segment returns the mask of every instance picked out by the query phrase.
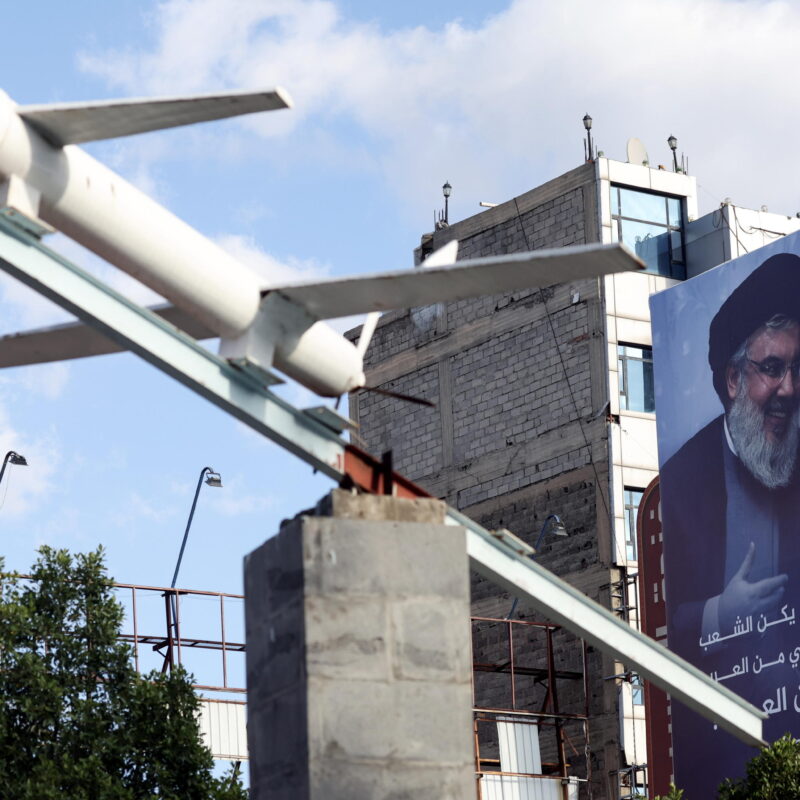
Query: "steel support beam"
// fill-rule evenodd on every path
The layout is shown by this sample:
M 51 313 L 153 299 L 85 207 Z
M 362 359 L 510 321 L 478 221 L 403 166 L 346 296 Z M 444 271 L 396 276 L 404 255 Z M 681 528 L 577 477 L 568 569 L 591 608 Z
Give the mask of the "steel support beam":
M 0 216 L 0 268 L 45 296 L 298 457 L 340 483 L 353 475 L 345 466 L 345 454 L 351 464 L 355 450 L 334 431 L 275 396 L 253 376 L 234 367 L 150 311 L 142 309 L 50 249 L 9 220 Z M 537 610 L 603 651 L 608 652 L 675 697 L 750 745 L 760 745 L 764 714 L 662 646 L 616 618 L 613 614 L 534 562 L 507 534 L 501 539 L 453 509 L 448 509 L 448 523 L 465 527 L 470 566 L 494 582 L 530 602 Z M 407 492 L 425 494 L 399 475 L 390 483 L 401 483 Z M 370 456 L 363 456 L 361 466 L 367 468 Z M 358 485 L 371 487 L 360 479 Z
M 6 218 L 0 215 L 0 268 L 134 353 L 336 481 L 343 476 L 345 444 L 338 434 L 271 393 L 263 382 L 228 363 L 152 312 L 140 307 L 47 247 Z
M 450 524 L 461 525 L 467 529 L 467 548 L 471 566 L 488 579 L 528 602 L 547 617 L 603 651 L 609 653 L 671 695 L 751 746 L 762 746 L 762 721 L 767 715 L 649 637 L 624 622 L 579 591 L 460 513 L 450 509 L 447 519 Z

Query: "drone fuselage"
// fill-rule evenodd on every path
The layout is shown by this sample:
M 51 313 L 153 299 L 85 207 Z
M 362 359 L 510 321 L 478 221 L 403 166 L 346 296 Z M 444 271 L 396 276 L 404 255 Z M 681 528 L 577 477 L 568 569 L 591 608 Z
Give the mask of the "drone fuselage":
M 235 341 L 247 335 L 260 313 L 263 285 L 259 275 L 76 145 L 55 145 L 17 113 L 17 107 L 5 93 L 0 92 L 0 178 L 6 182 L 6 201 L 23 214 L 39 218 L 141 282 L 205 325 L 215 335 Z M 293 327 L 286 336 L 269 342 L 276 368 L 322 396 L 338 396 L 363 384 L 362 359 L 355 346 L 323 322 L 314 321 L 303 330 Z

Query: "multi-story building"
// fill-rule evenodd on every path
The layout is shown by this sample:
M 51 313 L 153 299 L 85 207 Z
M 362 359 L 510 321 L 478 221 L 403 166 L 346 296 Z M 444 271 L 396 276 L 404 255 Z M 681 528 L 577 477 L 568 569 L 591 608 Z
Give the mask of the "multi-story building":
M 459 259 L 587 243 L 625 241 L 647 264 L 647 271 L 562 283 L 551 287 L 389 313 L 382 318 L 367 356 L 367 384 L 431 400 L 436 407 L 426 408 L 379 394 L 359 393 L 351 398 L 351 413 L 364 443 L 375 454 L 391 450 L 396 468 L 488 528 L 507 528 L 534 545 L 551 514 L 561 517 L 569 536 L 542 536 L 537 556 L 541 563 L 632 623 L 637 625 L 635 517 L 639 499 L 658 469 L 648 296 L 800 227 L 800 219 L 743 209 L 726 202 L 711 214 L 698 218 L 695 178 L 682 173 L 599 157 L 520 196 L 422 237 L 416 263 L 452 239 L 459 240 Z M 643 789 L 646 757 L 643 693 L 637 677 L 611 658 L 589 648 L 589 735 L 586 771 L 591 770 L 594 799 L 630 796 Z M 473 581 L 473 615 L 505 618 L 513 600 L 477 575 Z M 576 649 L 558 652 L 557 663 L 565 671 L 575 665 Z M 475 642 L 491 662 L 492 641 Z M 530 618 L 532 610 L 521 607 L 514 614 Z M 558 689 L 568 702 L 570 686 Z

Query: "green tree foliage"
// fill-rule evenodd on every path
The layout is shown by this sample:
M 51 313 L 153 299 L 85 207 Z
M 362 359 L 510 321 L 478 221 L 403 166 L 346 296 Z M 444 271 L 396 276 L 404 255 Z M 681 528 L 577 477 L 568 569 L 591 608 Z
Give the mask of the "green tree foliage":
M 677 789 L 675 785 L 671 782 L 669 792 L 665 795 L 660 795 L 653 799 L 655 800 L 683 800 L 684 794 L 683 790 Z
M 726 779 L 720 787 L 718 794 L 719 800 L 793 800 L 800 798 L 800 742 L 787 733 L 782 738 L 763 750 L 748 763 L 745 777 L 739 780 Z
M 73 558 L 66 552 L 44 547 L 33 569 L 31 581 L 4 574 L 0 580 L 0 797 L 29 800 L 243 800 L 248 796 L 235 774 L 216 779 L 212 773 L 213 759 L 200 740 L 197 718 L 198 702 L 184 671 L 140 676 L 132 666 L 128 647 L 117 639 L 124 616 L 104 569 L 102 550 Z

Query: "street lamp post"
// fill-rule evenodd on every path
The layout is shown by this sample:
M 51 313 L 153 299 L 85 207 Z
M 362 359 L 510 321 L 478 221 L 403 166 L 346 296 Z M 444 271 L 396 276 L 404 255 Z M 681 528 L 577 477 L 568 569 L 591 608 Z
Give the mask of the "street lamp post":
M 445 225 L 449 225 L 449 210 L 448 206 L 449 202 L 449 198 L 452 192 L 452 187 L 449 183 L 449 181 L 446 181 L 442 188 L 445 202 L 444 217 L 444 221 Z
M 593 120 L 588 113 L 583 118 L 583 123 L 587 137 L 585 145 L 586 149 L 586 161 L 594 161 L 593 144 L 591 133 L 592 124 Z
M 218 488 L 222 487 L 221 476 L 210 467 L 204 467 L 200 474 L 198 481 L 175 569 L 170 586 L 171 590 L 175 588 L 179 571 L 201 488 L 204 480 L 207 485 Z M 176 599 L 176 593 L 172 592 L 168 598 L 167 613 L 167 651 L 162 669 L 162 673 L 173 665 L 173 637 L 178 640 L 178 649 L 180 654 L 180 644 L 178 614 L 178 609 Z
M 28 463 L 25 457 L 12 450 L 6 453 L 0 471 L 0 485 L 8 463 L 20 466 L 28 466 Z
M 205 476 L 207 485 L 217 488 L 222 487 L 221 475 L 209 467 L 204 467 L 200 474 L 187 523 L 171 585 L 171 589 L 175 587 L 189 533 L 196 507 L 200 490 Z

